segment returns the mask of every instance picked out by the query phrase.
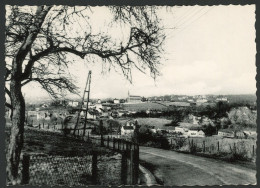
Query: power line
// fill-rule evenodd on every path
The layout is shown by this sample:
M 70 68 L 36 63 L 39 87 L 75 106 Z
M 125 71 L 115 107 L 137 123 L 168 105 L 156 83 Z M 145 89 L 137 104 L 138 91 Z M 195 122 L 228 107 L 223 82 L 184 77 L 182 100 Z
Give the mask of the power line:
M 196 18 L 194 19 L 190 22 L 188 22 L 190 23 L 186 25 L 186 26 L 179 30 L 180 31 L 176 33 L 172 33 L 174 34 L 168 36 L 168 39 L 175 37 L 176 37 L 176 35 L 182 31 L 183 31 L 188 28 L 196 21 L 202 17 L 202 16 L 206 14 L 215 7 L 212 7 L 214 6 L 211 7 L 205 12 Z
M 190 17 L 189 17 L 187 22 L 184 22 L 182 23 L 178 26 L 176 27 L 182 27 L 180 26 L 184 25 L 190 21 L 190 19 L 191 17 L 191 19 L 195 17 L 195 15 L 199 15 L 197 14 L 202 11 L 202 10 L 206 8 L 204 7 L 202 7 L 202 8 L 198 10 L 191 15 L 190 16 Z

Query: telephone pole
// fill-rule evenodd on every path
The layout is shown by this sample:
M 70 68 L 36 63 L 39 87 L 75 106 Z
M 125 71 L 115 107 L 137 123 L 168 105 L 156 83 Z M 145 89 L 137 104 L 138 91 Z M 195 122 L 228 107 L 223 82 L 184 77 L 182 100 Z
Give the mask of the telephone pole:
M 81 111 L 84 111 L 83 107 L 85 98 L 85 94 L 87 93 L 87 104 L 86 108 L 85 113 L 84 125 L 83 136 L 85 136 L 85 132 L 87 120 L 88 107 L 89 103 L 90 89 L 91 77 L 91 73 L 93 72 L 89 71 L 85 87 L 83 94 L 82 101 L 80 105 L 80 107 L 77 118 L 76 124 L 74 130 L 73 135 L 75 135 L 76 130 L 78 126 L 80 115 Z

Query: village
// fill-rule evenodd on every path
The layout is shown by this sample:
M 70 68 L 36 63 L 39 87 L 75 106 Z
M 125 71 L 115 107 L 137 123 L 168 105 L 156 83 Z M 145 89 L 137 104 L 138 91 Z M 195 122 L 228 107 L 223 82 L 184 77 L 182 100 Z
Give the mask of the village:
M 89 100 L 89 102 L 85 101 L 82 105 L 82 109 L 80 109 L 80 100 L 60 100 L 49 103 L 34 104 L 28 104 L 26 110 L 26 126 L 41 127 L 60 129 L 68 128 L 72 130 L 75 128 L 77 116 L 79 115 L 81 120 L 78 127 L 83 130 L 84 118 L 86 115 L 87 121 L 86 131 L 90 134 L 103 134 L 120 136 L 128 139 L 132 139 L 137 124 L 139 127 L 138 129 L 147 131 L 153 134 L 161 135 L 170 139 L 174 137 L 183 138 L 203 138 L 207 136 L 233 138 L 256 138 L 256 131 L 254 123 L 256 118 L 256 112 L 254 104 L 235 107 L 221 115 L 216 118 L 209 114 L 204 113 L 211 107 L 213 108 L 219 105 L 229 105 L 229 101 L 227 97 L 223 96 L 170 96 L 168 100 L 163 97 L 151 97 L 147 98 L 128 94 L 125 99 Z M 243 128 L 233 127 L 238 123 L 250 124 L 251 127 Z M 104 126 L 103 133 L 95 131 L 100 125 L 100 121 L 104 122 Z M 6 116 L 11 115 L 7 109 Z M 198 109 L 203 109 L 201 113 L 198 113 Z M 86 114 L 86 106 L 88 106 L 87 117 Z M 236 122 L 240 118 L 242 122 Z

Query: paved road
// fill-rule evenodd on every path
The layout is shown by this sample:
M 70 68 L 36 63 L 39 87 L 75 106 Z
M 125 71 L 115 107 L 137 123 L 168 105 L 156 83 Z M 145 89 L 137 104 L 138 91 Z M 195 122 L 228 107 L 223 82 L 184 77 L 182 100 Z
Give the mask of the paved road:
M 196 185 L 241 185 L 256 184 L 256 170 L 251 169 L 237 165 L 218 160 L 196 156 L 170 151 L 155 148 L 145 147 L 140 147 L 140 160 L 146 163 L 142 164 L 151 171 L 159 181 L 162 184 L 167 186 Z

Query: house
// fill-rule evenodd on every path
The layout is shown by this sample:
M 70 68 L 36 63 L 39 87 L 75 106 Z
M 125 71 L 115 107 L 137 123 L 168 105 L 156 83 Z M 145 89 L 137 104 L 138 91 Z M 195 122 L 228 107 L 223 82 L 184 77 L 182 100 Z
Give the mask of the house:
M 46 104 L 42 104 L 41 107 L 43 108 L 47 108 L 49 106 Z
M 114 104 L 119 104 L 120 103 L 119 99 L 115 99 L 113 100 Z
M 68 104 L 70 106 L 77 107 L 79 104 L 79 102 L 77 101 L 69 101 Z
M 92 111 L 88 111 L 87 114 L 87 119 L 94 119 L 95 121 L 96 117 L 96 114 Z M 85 116 L 85 111 L 82 111 L 80 112 L 80 116 Z M 84 108 L 82 109 L 84 110 Z
M 102 103 L 101 99 L 98 99 L 97 102 L 97 104 L 101 104 Z
M 190 130 L 187 132 L 187 136 L 190 137 L 205 137 L 205 133 L 201 130 Z
M 228 99 L 225 97 L 219 97 L 215 100 L 219 102 L 220 101 L 224 102 L 228 102 Z
M 175 133 L 176 132 L 175 127 L 174 127 L 168 126 L 170 127 L 165 127 L 165 130 L 169 133 Z
M 236 137 L 235 136 L 235 135 L 234 131 L 227 129 L 220 129 L 218 132 L 218 136 L 232 138 Z
M 238 131 L 236 132 L 235 133 L 235 137 L 238 138 L 246 138 L 246 134 L 242 131 Z
M 94 109 L 95 109 L 99 112 L 101 112 L 103 108 L 102 104 L 101 103 L 97 103 L 94 105 Z
M 245 135 L 246 138 L 256 138 L 257 136 L 257 135 L 256 131 L 243 131 Z
M 180 128 L 185 128 L 187 130 L 192 130 L 196 129 L 197 130 L 201 130 L 202 129 L 201 125 L 197 124 L 190 123 L 184 122 L 179 122 L 178 124 Z
M 121 135 L 132 135 L 134 132 L 134 127 L 133 126 L 129 126 L 125 125 L 121 127 Z
M 188 129 L 184 127 L 175 127 L 175 132 L 185 134 L 185 132 L 188 132 Z

